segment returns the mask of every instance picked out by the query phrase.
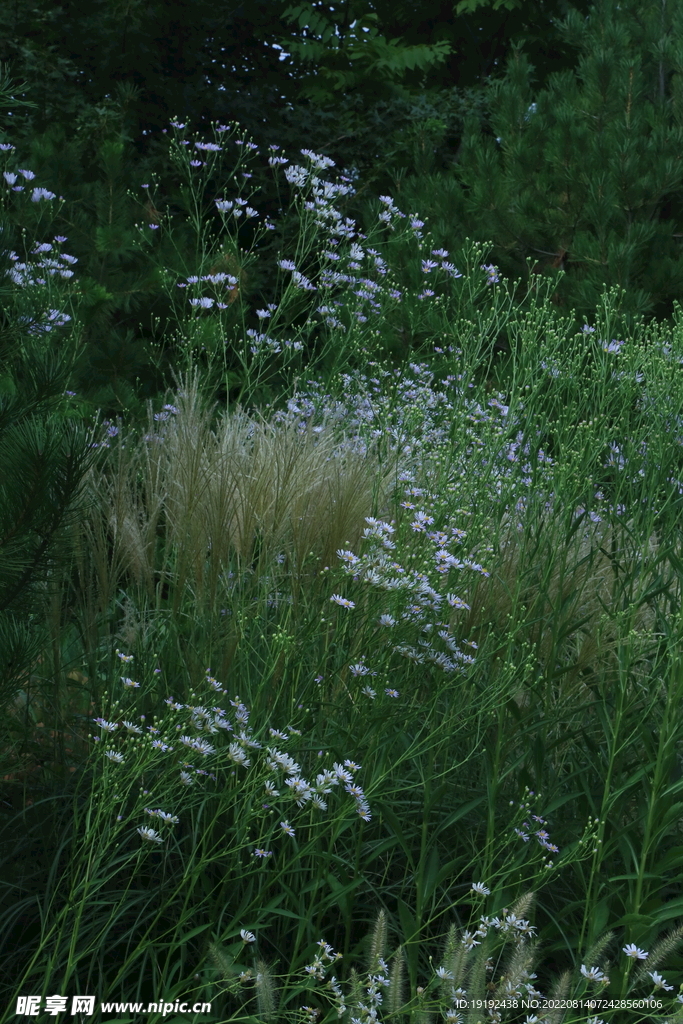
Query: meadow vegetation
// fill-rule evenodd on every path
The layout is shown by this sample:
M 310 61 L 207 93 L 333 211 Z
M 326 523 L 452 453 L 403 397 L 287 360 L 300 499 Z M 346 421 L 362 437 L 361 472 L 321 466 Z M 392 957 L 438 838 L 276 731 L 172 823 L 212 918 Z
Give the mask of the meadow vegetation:
M 362 225 L 343 212 L 355 179 L 318 154 L 271 152 L 270 167 L 292 194 L 272 302 L 252 311 L 241 286 L 272 226 L 242 177 L 224 171 L 225 190 L 207 199 L 203 167 L 250 146 L 234 126 L 217 126 L 209 142 L 175 122 L 169 149 L 188 177 L 184 209 L 167 210 L 149 184 L 154 216 L 140 223 L 140 245 L 156 259 L 174 309 L 174 379 L 141 415 L 81 424 L 91 460 L 84 469 L 58 542 L 69 557 L 49 566 L 36 596 L 41 643 L 28 665 L 3 679 L 0 809 L 0 1021 L 13 1019 L 18 996 L 89 993 L 104 1001 L 210 1002 L 212 1011 L 195 1017 L 159 1009 L 143 1019 L 248 1022 L 622 1022 L 683 1020 L 682 773 L 681 482 L 683 318 L 677 306 L 673 329 L 641 322 L 626 333 L 611 291 L 591 325 L 560 315 L 537 278 L 520 301 L 518 283 L 503 280 L 478 241 L 452 254 L 420 218 L 387 195 L 367 203 Z M 10 250 L 12 300 L 33 345 L 77 352 L 78 274 L 61 274 L 70 262 L 48 219 L 32 221 L 24 252 Z M 56 199 L 38 195 L 4 144 L 6 232 Z M 249 253 L 237 246 L 236 223 L 247 216 L 256 224 Z M 0 396 L 5 408 L 24 380 L 19 371 Z M 63 423 L 79 397 L 67 391 L 61 401 Z M 183 247 L 174 243 L 175 220 L 183 222 Z

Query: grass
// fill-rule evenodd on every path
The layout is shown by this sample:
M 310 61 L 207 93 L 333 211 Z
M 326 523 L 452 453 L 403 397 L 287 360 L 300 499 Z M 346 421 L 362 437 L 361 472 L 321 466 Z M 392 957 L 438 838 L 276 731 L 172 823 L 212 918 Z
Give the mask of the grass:
M 296 367 L 244 347 L 244 385 L 235 404 L 215 404 L 215 387 L 231 373 L 226 347 L 211 355 L 221 322 L 179 313 L 179 333 L 187 342 L 173 389 L 150 405 L 147 421 L 104 425 L 102 458 L 84 481 L 84 516 L 71 535 L 72 564 L 44 605 L 51 641 L 18 685 L 3 718 L 0 943 L 3 1021 L 15 1016 L 18 997 L 90 994 L 99 1002 L 159 1004 L 144 1020 L 319 1021 L 671 1021 L 683 1019 L 675 999 L 681 974 L 681 698 L 680 389 L 681 331 L 665 338 L 652 327 L 616 343 L 609 295 L 593 330 L 572 332 L 542 296 L 518 311 L 474 244 L 458 256 L 461 277 L 446 271 L 439 293 L 417 301 L 413 283 L 436 242 L 397 215 L 394 235 L 379 221 L 381 257 L 405 295 L 400 311 L 389 302 L 370 324 L 355 317 L 351 290 L 329 284 L 347 334 L 302 323 L 299 337 L 311 363 Z M 398 321 L 427 341 L 419 354 L 397 361 L 392 346 Z M 287 321 L 287 301 L 304 301 L 289 281 L 270 324 Z M 280 380 L 282 393 L 257 406 L 264 379 Z M 140 1010 L 94 1011 L 119 1022 L 141 1019 Z M 505 329 L 510 354 L 495 358 L 490 342 Z

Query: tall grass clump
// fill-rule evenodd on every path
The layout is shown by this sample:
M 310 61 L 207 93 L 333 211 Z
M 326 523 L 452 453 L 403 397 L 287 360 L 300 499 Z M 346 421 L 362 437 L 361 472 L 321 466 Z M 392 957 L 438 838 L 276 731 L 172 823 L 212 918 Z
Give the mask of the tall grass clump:
M 83 513 L 69 526 L 70 562 L 61 568 L 41 606 L 49 636 L 8 701 L 3 727 L 14 760 L 3 781 L 1 949 L 5 1021 L 30 994 L 40 1001 L 89 993 L 118 1020 L 315 1021 L 613 1022 L 679 1020 L 681 751 L 680 460 L 682 322 L 666 337 L 654 327 L 620 339 L 609 293 L 595 323 L 576 333 L 542 295 L 519 311 L 482 247 L 470 242 L 456 264 L 433 244 L 418 214 L 403 215 L 390 196 L 378 200 L 377 240 L 360 237 L 352 220 L 333 213 L 327 158 L 306 152 L 307 165 L 287 165 L 300 232 L 266 319 L 272 344 L 254 340 L 247 284 L 235 270 L 213 271 L 218 251 L 204 229 L 208 215 L 189 185 L 185 203 L 198 231 L 196 252 L 183 255 L 189 307 L 178 311 L 176 379 L 139 420 L 106 422 L 98 435 L 98 462 L 83 472 Z M 217 207 L 234 242 L 230 218 L 248 202 L 231 178 Z M 195 144 L 187 172 L 200 174 L 222 142 Z M 416 350 L 396 359 L 398 328 L 414 337 Z M 175 135 L 179 162 L 190 153 L 190 138 Z

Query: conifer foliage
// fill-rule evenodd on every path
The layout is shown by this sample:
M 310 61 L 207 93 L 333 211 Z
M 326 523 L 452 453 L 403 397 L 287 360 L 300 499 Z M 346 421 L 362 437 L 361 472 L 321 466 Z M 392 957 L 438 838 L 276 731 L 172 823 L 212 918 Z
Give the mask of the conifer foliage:
M 6 706 L 24 684 L 30 667 L 44 643 L 40 604 L 57 575 L 55 570 L 68 558 L 67 533 L 82 513 L 82 485 L 87 471 L 99 452 L 92 433 L 68 407 L 70 378 L 78 344 L 59 332 L 72 319 L 60 310 L 48 308 L 59 288 L 49 288 L 39 274 L 56 270 L 45 261 L 43 252 L 53 247 L 39 244 L 19 228 L 8 211 L 9 201 L 0 204 L 0 709 Z M 25 168 L 21 175 L 3 173 L 2 184 L 7 194 L 19 193 L 39 224 L 41 215 L 37 208 L 54 194 L 37 187 L 33 192 L 33 202 L 23 193 L 33 173 Z M 8 106 L 11 84 L 5 70 L 0 68 L 0 110 Z M 64 262 L 63 274 L 71 274 Z M 13 148 L 3 143 L 3 151 Z
M 473 121 L 466 131 L 457 174 L 467 215 L 476 219 L 478 231 L 495 242 L 494 254 L 502 269 L 519 276 L 529 258 L 532 271 L 567 272 L 558 283 L 556 302 L 588 315 L 596 306 L 603 288 L 616 285 L 624 289 L 623 311 L 665 317 L 683 288 L 681 189 L 683 178 L 683 9 L 664 0 L 646 2 L 599 0 L 587 18 L 572 10 L 559 26 L 566 43 L 578 49 L 577 68 L 551 74 L 546 88 L 533 95 L 532 68 L 521 49 L 516 47 L 503 78 L 492 83 L 491 136 Z

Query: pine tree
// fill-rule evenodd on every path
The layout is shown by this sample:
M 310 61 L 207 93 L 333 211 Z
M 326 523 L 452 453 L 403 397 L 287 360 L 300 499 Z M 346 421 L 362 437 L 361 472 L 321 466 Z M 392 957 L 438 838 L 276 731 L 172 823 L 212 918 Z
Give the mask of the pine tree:
M 46 639 L 40 604 L 69 565 L 68 533 L 83 512 L 83 480 L 99 453 L 90 430 L 77 418 L 69 418 L 67 390 L 78 345 L 59 333 L 58 322 L 66 325 L 69 319 L 58 311 L 45 309 L 40 301 L 41 289 L 20 284 L 25 272 L 18 272 L 20 251 L 26 248 L 20 227 L 4 211 L 0 220 L 0 493 L 0 710 L 9 704 L 25 678 Z M 0 112 L 11 102 L 11 84 L 4 70 L 0 68 Z
M 586 318 L 594 311 L 604 288 L 616 285 L 624 289 L 622 311 L 628 315 L 670 316 L 673 302 L 683 291 L 683 263 L 679 240 L 683 235 L 679 195 L 683 181 L 683 9 L 666 1 L 599 0 L 586 19 L 571 11 L 559 28 L 566 41 L 579 50 L 576 70 L 551 74 L 546 88 L 534 95 L 531 82 L 533 68 L 517 47 L 502 79 L 492 84 L 491 136 L 484 135 L 479 123 L 466 128 L 460 162 L 455 169 L 470 234 L 476 218 L 476 236 L 494 241 L 493 259 L 509 276 L 522 277 L 529 273 L 566 271 L 557 287 L 556 302 Z

